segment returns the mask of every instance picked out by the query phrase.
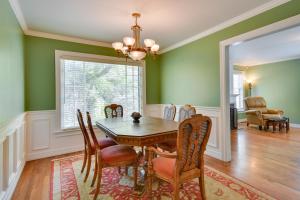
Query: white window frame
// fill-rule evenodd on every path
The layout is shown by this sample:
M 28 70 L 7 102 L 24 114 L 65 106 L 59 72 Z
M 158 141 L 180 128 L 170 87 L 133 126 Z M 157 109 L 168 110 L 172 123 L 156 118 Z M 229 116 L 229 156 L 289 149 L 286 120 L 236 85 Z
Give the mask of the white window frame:
M 103 63 L 117 64 L 128 65 L 138 66 L 143 67 L 143 74 L 142 72 L 143 83 L 141 105 L 141 114 L 143 115 L 145 107 L 146 101 L 146 65 L 144 60 L 140 61 L 127 60 L 127 62 L 125 58 L 120 58 L 116 57 L 99 55 L 95 54 L 91 54 L 75 52 L 58 50 L 55 50 L 55 54 L 56 88 L 56 105 L 57 127 L 57 132 L 63 131 L 74 130 L 79 130 L 79 127 L 73 128 L 68 128 L 64 129 L 62 128 L 61 109 L 61 85 L 62 81 L 61 72 L 62 69 L 61 64 L 61 59 L 70 59 L 86 61 L 91 61 Z
M 243 75 L 244 79 L 245 77 L 245 72 L 243 71 L 237 70 L 233 70 L 233 76 L 234 74 Z M 243 91 L 242 97 L 244 100 L 245 96 L 245 80 L 243 79 L 242 89 Z M 242 100 L 242 108 L 238 108 L 238 111 L 241 112 L 245 110 L 245 106 Z M 232 92 L 234 89 L 234 79 L 232 79 Z M 235 103 L 236 105 L 236 102 Z

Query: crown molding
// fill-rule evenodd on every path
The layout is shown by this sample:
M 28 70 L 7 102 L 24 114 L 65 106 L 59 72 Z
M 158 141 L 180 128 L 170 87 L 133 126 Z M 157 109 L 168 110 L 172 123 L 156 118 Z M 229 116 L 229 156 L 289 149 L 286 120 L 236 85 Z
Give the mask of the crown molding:
M 42 32 L 40 31 L 30 30 L 27 25 L 18 0 L 9 0 L 10 5 L 22 29 L 25 35 L 27 35 L 39 37 L 52 39 L 64 41 L 73 42 L 83 44 L 98 46 L 112 48 L 111 43 L 104 42 L 92 40 L 85 39 L 63 35 L 50 33 Z
M 235 63 L 234 65 L 242 67 L 246 67 L 249 68 L 253 67 L 267 64 L 271 64 L 281 62 L 293 60 L 297 60 L 300 59 L 300 55 L 294 55 L 296 56 L 285 57 L 287 58 L 274 59 L 271 61 L 265 61 L 259 62 L 252 64 L 244 64 L 240 63 L 239 65 L 239 63 Z
M 274 0 L 267 3 L 243 14 L 239 16 L 233 18 L 205 31 L 186 39 L 172 45 L 166 48 L 161 50 L 158 54 L 162 54 L 164 53 L 185 45 L 192 42 L 229 27 L 235 24 L 250 18 L 259 14 L 288 2 L 292 0 Z M 19 4 L 18 0 L 9 0 L 12 9 L 15 14 L 18 21 L 25 35 L 29 35 L 39 37 L 72 42 L 84 44 L 112 48 L 110 43 L 102 42 L 101 41 L 89 40 L 80 38 L 57 34 L 42 32 L 40 31 L 30 30 L 27 25 L 23 14 Z
M 185 45 L 197 40 L 198 40 L 212 34 L 222 30 L 233 25 L 246 20 L 250 18 L 260 14 L 271 9 L 291 1 L 292 0 L 274 0 L 272 1 L 264 4 L 260 6 L 242 14 L 236 17 L 235 17 L 209 29 L 191 37 L 183 40 L 168 47 L 163 49 L 158 54 L 162 54 L 167 52 Z
M 20 25 L 23 31 L 28 29 L 28 27 L 26 23 L 25 19 L 19 4 L 18 0 L 9 0 L 10 5 Z
M 68 36 L 57 34 L 55 34 L 43 32 L 31 30 L 29 30 L 28 29 L 24 31 L 25 36 L 26 35 L 38 37 L 53 39 L 58 40 L 71 42 L 83 44 L 98 46 L 112 48 L 112 47 L 111 43 L 104 42 L 92 40 L 83 39 L 81 38 Z

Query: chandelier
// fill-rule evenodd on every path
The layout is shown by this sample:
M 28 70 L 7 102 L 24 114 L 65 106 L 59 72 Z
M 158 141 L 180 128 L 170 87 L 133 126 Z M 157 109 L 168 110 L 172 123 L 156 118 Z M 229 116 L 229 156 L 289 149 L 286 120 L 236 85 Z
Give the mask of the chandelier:
M 141 16 L 140 13 L 133 13 L 132 15 L 135 19 L 135 25 L 132 26 L 131 29 L 133 32 L 133 37 L 125 37 L 123 38 L 123 42 L 116 42 L 112 43 L 112 47 L 115 49 L 118 54 L 122 53 L 126 58 L 130 57 L 132 59 L 136 61 L 142 60 L 148 54 L 146 53 L 156 55 L 159 49 L 159 45 L 155 43 L 155 41 L 151 39 L 146 39 L 144 40 L 144 44 L 145 46 L 143 47 L 140 42 L 140 34 L 142 30 L 140 26 L 138 25 L 137 21 L 140 16 Z

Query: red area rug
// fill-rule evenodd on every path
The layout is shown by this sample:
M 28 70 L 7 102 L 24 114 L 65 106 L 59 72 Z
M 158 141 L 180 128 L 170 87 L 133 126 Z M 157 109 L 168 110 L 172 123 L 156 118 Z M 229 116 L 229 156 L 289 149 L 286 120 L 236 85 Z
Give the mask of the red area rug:
M 95 188 L 90 187 L 92 175 L 91 175 L 86 183 L 83 182 L 84 174 L 80 173 L 83 158 L 82 154 L 77 156 L 68 157 L 52 160 L 51 169 L 50 200 L 88 200 L 93 198 Z M 209 167 L 205 166 L 205 179 L 206 195 L 208 200 L 240 200 L 244 199 L 257 200 L 273 200 L 274 198 L 236 179 Z M 131 177 L 119 175 L 117 168 L 108 168 L 103 170 L 101 189 L 98 198 L 100 200 L 144 200 L 148 199 L 146 193 L 140 193 L 132 189 L 133 183 Z M 157 180 L 153 185 L 152 196 L 154 200 L 166 200 L 171 199 L 172 188 L 168 183 L 162 182 L 159 185 Z M 200 199 L 198 181 L 194 180 L 184 184 L 180 192 L 181 199 L 188 200 Z

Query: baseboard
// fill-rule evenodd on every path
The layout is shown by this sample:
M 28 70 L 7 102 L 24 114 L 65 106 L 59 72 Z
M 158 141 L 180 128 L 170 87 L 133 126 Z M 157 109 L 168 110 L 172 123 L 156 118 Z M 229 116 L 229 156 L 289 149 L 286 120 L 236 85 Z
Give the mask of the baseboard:
M 295 128 L 300 128 L 300 124 L 298 124 L 290 123 L 290 127 Z
M 220 160 L 223 160 L 222 156 L 220 151 L 216 151 L 208 148 L 207 149 L 205 152 L 206 155 L 213 157 Z
M 246 122 L 247 121 L 246 117 L 245 119 L 238 119 L 238 123 Z
M 56 149 L 48 150 L 41 152 L 35 152 L 28 154 L 27 155 L 27 161 L 50 157 L 64 154 L 71 153 L 79 151 L 82 151 L 84 147 L 82 146 L 84 145 L 76 145 L 78 146 L 74 146 L 65 148 L 60 148 Z
M 4 193 L 1 199 L 4 200 L 9 200 L 11 199 L 16 187 L 22 173 L 25 165 L 25 162 L 22 162 L 19 166 L 17 171 L 13 176 L 9 184 L 9 186 L 5 192 Z

